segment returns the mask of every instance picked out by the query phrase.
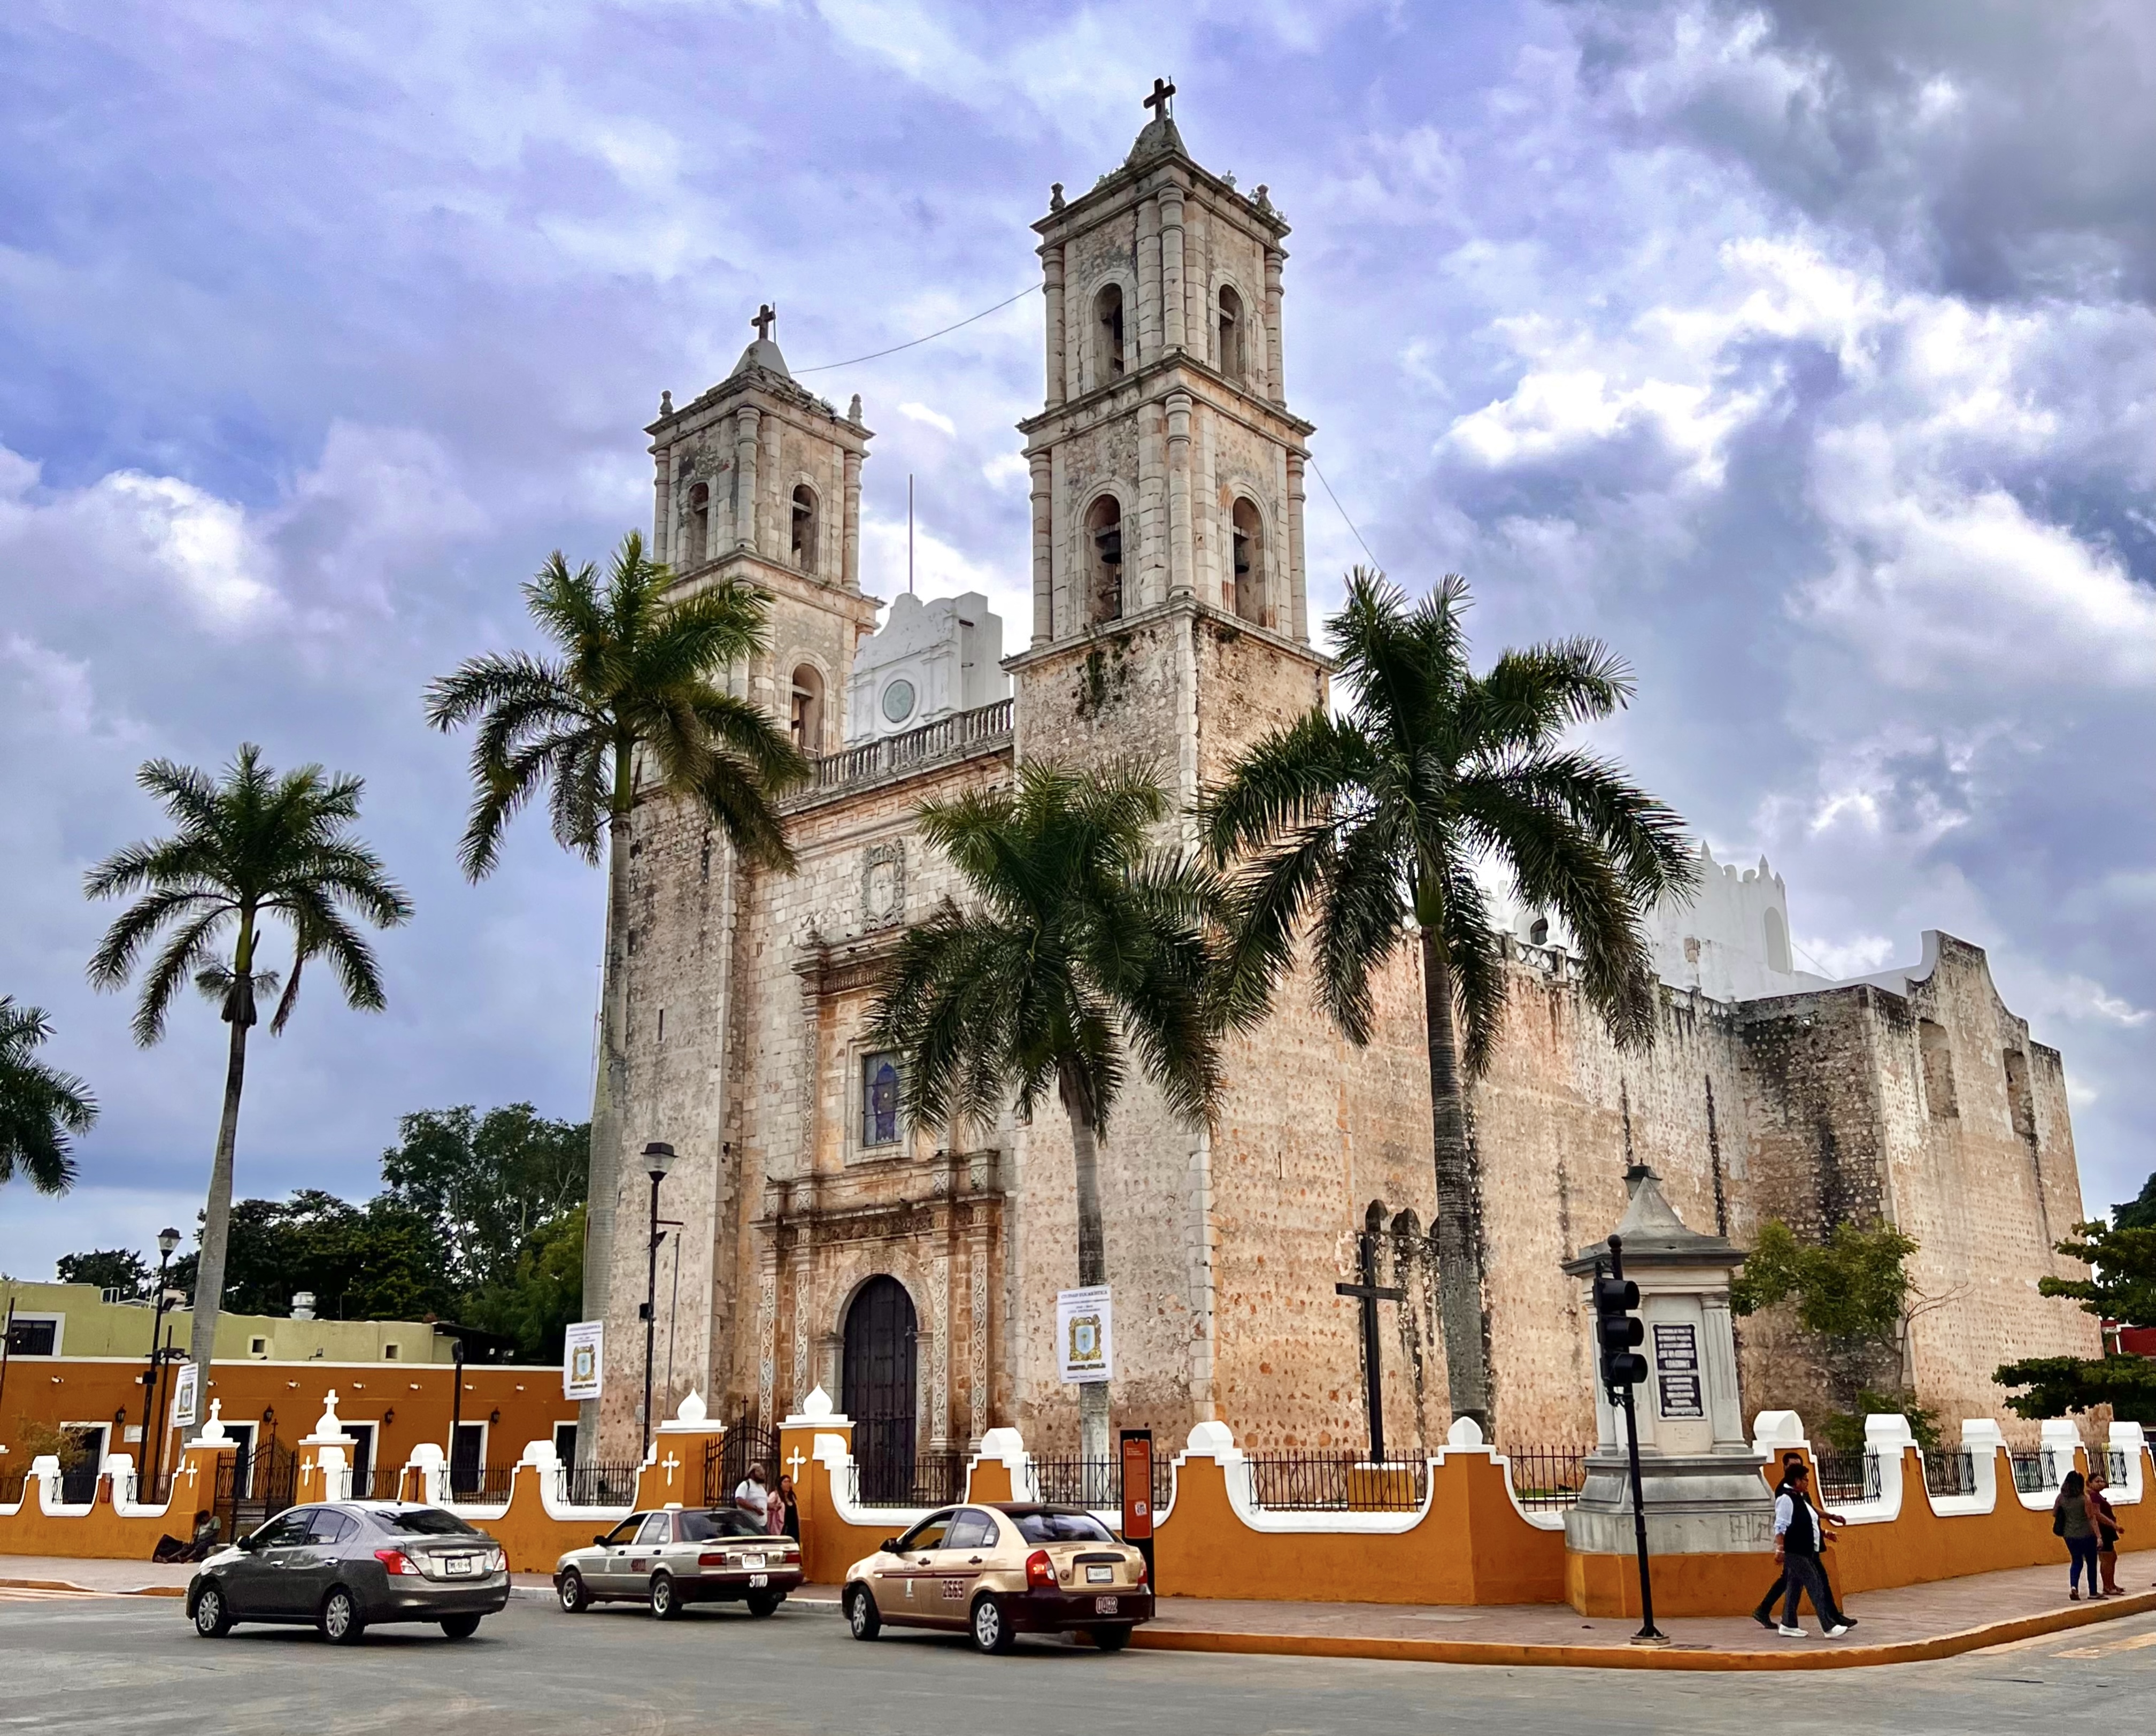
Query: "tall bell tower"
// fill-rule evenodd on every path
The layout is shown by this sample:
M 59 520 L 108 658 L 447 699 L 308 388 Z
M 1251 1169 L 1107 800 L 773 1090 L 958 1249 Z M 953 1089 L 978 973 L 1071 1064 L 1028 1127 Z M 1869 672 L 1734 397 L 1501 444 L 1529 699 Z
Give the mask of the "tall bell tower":
M 1019 681 L 1020 753 L 1080 761 L 1103 753 L 1151 755 L 1181 797 L 1224 768 L 1225 751 L 1323 698 L 1326 662 L 1309 649 L 1303 551 L 1305 442 L 1313 429 L 1286 408 L 1281 322 L 1284 219 L 1261 185 L 1247 195 L 1190 157 L 1171 112 L 1173 86 L 1156 80 L 1148 121 L 1124 162 L 1076 199 L 1056 188 L 1039 233 L 1046 301 L 1046 404 L 1021 425 L 1031 473 L 1033 616 L 1030 647 L 1008 662 Z

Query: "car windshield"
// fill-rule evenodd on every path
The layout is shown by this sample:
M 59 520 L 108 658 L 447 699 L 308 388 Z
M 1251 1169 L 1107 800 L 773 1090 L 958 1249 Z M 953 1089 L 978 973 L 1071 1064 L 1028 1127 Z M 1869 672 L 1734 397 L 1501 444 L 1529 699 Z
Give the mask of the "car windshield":
M 460 1518 L 441 1509 L 419 1508 L 377 1513 L 374 1517 L 385 1528 L 402 1534 L 427 1536 L 474 1536 L 480 1534 Z
M 679 1534 L 682 1541 L 699 1543 L 721 1538 L 768 1535 L 765 1527 L 756 1523 L 752 1516 L 738 1510 L 723 1509 L 707 1511 L 685 1511 L 679 1516 Z
M 1037 1544 L 1064 1542 L 1115 1543 L 1112 1533 L 1097 1520 L 1085 1513 L 1033 1512 L 1010 1515 L 1026 1542 Z

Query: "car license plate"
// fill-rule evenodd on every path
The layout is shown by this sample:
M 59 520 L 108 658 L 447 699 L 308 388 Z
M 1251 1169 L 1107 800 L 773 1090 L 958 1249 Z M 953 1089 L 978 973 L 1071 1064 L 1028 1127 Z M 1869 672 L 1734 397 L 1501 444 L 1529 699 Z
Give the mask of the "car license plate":
M 751 1589 L 762 1589 L 767 1587 L 768 1583 L 768 1574 L 764 1573 L 753 1573 L 749 1577 L 748 1583 Z
M 1090 1584 L 1109 1584 L 1113 1582 L 1113 1568 L 1104 1565 L 1091 1565 L 1087 1568 L 1086 1577 Z
M 744 1554 L 742 1559 L 742 1564 L 746 1569 L 761 1569 L 765 1568 L 767 1558 L 762 1554 Z
M 1096 1615 L 1114 1615 L 1119 1612 L 1119 1599 L 1115 1596 L 1096 1596 L 1094 1600 Z
M 474 1558 L 468 1555 L 454 1555 L 444 1558 L 445 1570 L 450 1576 L 469 1576 L 474 1570 Z

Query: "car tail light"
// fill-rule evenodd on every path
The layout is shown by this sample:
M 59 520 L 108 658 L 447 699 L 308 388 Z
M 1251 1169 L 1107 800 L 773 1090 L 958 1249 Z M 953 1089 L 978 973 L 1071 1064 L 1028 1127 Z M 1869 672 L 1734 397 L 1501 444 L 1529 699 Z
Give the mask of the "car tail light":
M 704 1568 L 724 1568 L 727 1564 L 728 1558 L 724 1552 L 706 1552 L 698 1556 L 698 1566 Z
M 798 1564 L 801 1559 L 799 1549 L 790 1548 L 784 1551 L 781 1558 L 782 1561 L 788 1564 Z
M 388 1548 L 373 1551 L 375 1558 L 383 1564 L 387 1573 L 392 1576 L 418 1576 L 422 1571 L 408 1555 L 400 1549 Z
M 1137 1572 L 1137 1582 L 1141 1585 L 1149 1584 L 1149 1565 L 1142 1554 L 1137 1559 L 1136 1565 Z
M 1054 1564 L 1045 1550 L 1036 1550 L 1029 1556 L 1024 1564 L 1029 1589 L 1057 1590 L 1058 1581 Z

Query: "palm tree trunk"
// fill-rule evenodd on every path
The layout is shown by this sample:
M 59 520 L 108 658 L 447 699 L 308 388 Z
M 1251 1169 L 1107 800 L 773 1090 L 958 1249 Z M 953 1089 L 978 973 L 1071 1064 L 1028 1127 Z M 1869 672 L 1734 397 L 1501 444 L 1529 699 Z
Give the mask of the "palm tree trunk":
M 250 994 L 243 1006 L 230 1006 L 228 1070 L 219 1129 L 207 1199 L 191 1322 L 190 1359 L 199 1367 L 195 1432 L 198 1433 L 207 1417 L 208 1385 L 226 1269 L 233 1190 L 237 1124 L 243 1091 L 248 1032 L 254 1020 Z
M 1489 1435 L 1491 1424 L 1491 1399 L 1486 1347 L 1478 1160 L 1469 1139 L 1455 1025 L 1452 976 L 1440 938 L 1426 927 L 1421 932 L 1436 1193 L 1435 1236 L 1439 1264 L 1440 1310 L 1445 1348 L 1450 1405 L 1454 1417 L 1472 1416 Z
M 1081 1287 L 1106 1284 L 1105 1229 L 1098 1173 L 1098 1138 L 1091 1104 L 1083 1087 L 1066 1083 L 1062 1094 L 1071 1121 L 1078 1232 L 1078 1283 Z M 1105 1462 L 1110 1458 L 1108 1383 L 1091 1382 L 1080 1385 L 1081 1458 Z
M 629 783 L 628 755 L 623 753 L 613 814 L 609 820 L 608 888 L 604 976 L 602 989 L 601 1055 L 595 1086 L 588 1170 L 588 1205 L 583 1277 L 583 1318 L 608 1320 L 619 1174 L 620 1109 L 628 1095 L 625 1039 L 629 887 L 629 806 L 620 793 Z M 578 1440 L 578 1463 L 593 1463 L 598 1446 L 600 1400 L 580 1402 Z

